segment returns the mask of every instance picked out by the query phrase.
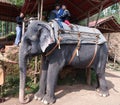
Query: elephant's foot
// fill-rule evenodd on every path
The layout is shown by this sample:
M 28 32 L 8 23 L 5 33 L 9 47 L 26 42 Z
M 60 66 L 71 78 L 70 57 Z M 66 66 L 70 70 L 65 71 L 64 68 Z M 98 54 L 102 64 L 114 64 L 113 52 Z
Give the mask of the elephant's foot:
M 55 103 L 56 99 L 53 97 L 51 97 L 47 95 L 45 95 L 43 99 L 42 100 L 42 101 L 45 105 L 50 104 L 51 104 Z
M 46 94 L 43 94 L 38 91 L 34 96 L 34 99 L 37 100 L 41 101 L 45 95 Z
M 96 88 L 96 90 L 99 95 L 99 96 L 104 97 L 110 96 L 109 95 L 109 94 L 108 90 L 104 91 L 102 91 L 102 90 L 98 88 L 97 90 Z

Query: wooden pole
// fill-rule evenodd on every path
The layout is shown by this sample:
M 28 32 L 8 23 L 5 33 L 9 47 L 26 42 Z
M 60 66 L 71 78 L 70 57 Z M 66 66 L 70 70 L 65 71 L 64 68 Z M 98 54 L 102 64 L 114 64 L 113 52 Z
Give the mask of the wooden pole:
M 41 22 L 42 21 L 42 17 L 43 11 L 43 0 L 41 0 L 41 6 L 40 17 Z
M 88 68 L 86 70 L 86 77 L 87 81 L 86 81 L 88 85 L 91 85 L 91 70 L 92 69 Z
M 87 67 L 86 72 L 87 84 L 90 85 L 91 85 L 91 70 L 92 69 L 88 68 Z M 95 27 L 96 28 L 97 27 L 97 23 L 100 16 L 100 14 L 103 8 L 103 4 L 101 4 L 101 6 L 96 20 Z M 87 25 L 89 25 L 89 17 L 90 13 L 88 11 L 88 16 Z
M 102 3 L 97 17 L 95 25 L 95 29 L 97 27 L 97 23 L 99 19 L 101 11 L 102 11 L 103 7 L 103 3 Z
M 22 37 L 24 35 L 25 31 L 25 21 L 23 21 L 22 24 Z
M 4 34 L 4 22 L 2 20 L 2 37 Z
M 108 49 L 110 46 L 110 33 L 108 33 Z
M 38 0 L 38 20 L 42 20 L 43 8 L 43 0 L 41 0 L 41 3 L 40 0 Z M 34 84 L 36 84 L 37 80 L 37 76 L 38 72 L 37 74 L 38 70 L 38 57 L 35 57 L 35 73 L 34 77 L 35 75 L 34 80 Z
M 115 69 L 116 59 L 117 57 L 116 52 L 116 48 L 114 46 L 114 67 Z
M 35 57 L 35 66 L 34 79 L 34 84 L 38 83 L 37 82 L 37 74 L 38 68 L 37 70 L 38 66 L 37 68 L 38 64 L 37 66 L 38 58 L 39 57 Z M 38 0 L 38 20 L 40 20 L 40 0 Z
M 108 51 L 109 53 L 110 45 L 110 33 L 108 33 L 107 42 L 108 40 Z M 107 63 L 108 61 L 108 56 L 107 58 Z
M 40 0 L 38 0 L 38 20 L 40 20 Z
M 90 12 L 88 11 L 87 23 L 88 28 L 89 26 L 90 16 Z

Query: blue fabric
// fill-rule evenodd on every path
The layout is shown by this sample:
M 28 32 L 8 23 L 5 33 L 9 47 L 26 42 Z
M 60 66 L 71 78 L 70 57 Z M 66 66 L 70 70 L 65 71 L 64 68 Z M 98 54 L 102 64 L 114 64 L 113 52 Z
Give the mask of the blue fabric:
M 20 41 L 21 41 L 22 33 L 22 27 L 21 26 L 17 26 L 16 29 L 16 36 L 15 43 L 13 44 L 18 45 L 19 45 Z
M 61 28 L 63 28 L 62 22 L 63 21 L 59 18 L 54 19 L 56 20 L 60 27 Z
M 59 18 L 63 15 L 64 11 L 62 8 L 58 11 L 58 16 Z
M 61 22 L 63 22 L 63 21 L 60 17 L 63 15 L 64 11 L 65 10 L 61 9 L 59 11 L 58 10 L 56 16 L 58 17 L 55 19 L 59 25 L 61 29 L 62 27 L 63 29 L 63 26 Z

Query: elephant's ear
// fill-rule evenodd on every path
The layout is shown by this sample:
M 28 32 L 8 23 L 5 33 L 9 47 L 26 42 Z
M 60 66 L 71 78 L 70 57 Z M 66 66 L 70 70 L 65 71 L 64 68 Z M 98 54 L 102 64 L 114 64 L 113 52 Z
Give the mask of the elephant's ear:
M 46 48 L 51 44 L 55 42 L 54 41 L 50 34 L 51 34 L 49 29 L 48 29 L 44 27 L 44 28 L 41 29 L 40 34 L 41 34 L 40 37 L 40 45 L 42 52 L 45 52 Z

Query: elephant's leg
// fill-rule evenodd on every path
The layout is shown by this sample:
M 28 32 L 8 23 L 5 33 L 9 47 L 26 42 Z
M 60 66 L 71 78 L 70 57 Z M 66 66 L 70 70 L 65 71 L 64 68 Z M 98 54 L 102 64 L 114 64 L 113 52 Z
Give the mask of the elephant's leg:
M 42 100 L 45 95 L 46 91 L 46 87 L 47 75 L 48 63 L 44 60 L 42 60 L 42 69 L 41 73 L 40 78 L 39 90 L 38 91 L 35 95 L 35 99 Z
M 99 89 L 100 85 L 98 75 L 96 75 L 96 79 L 97 83 L 96 89 Z
M 100 85 L 98 89 L 97 90 L 100 96 L 101 96 L 105 97 L 109 95 L 107 84 L 107 83 L 105 79 L 105 74 L 102 75 L 98 74 L 99 85 Z
M 45 90 L 46 92 L 45 88 L 46 90 L 46 83 L 47 71 L 46 70 L 42 70 L 42 72 L 40 78 L 40 88 L 36 94 L 34 96 L 36 100 L 39 99 L 37 100 L 42 100 L 45 95 Z
M 43 99 L 44 104 L 52 104 L 56 101 L 55 96 L 54 92 L 55 94 L 55 88 L 58 76 L 59 71 L 62 69 L 63 65 L 64 64 L 53 63 L 55 64 L 49 64 L 48 72 L 47 77 L 47 85 L 46 94 L 44 98 Z
M 105 77 L 105 70 L 107 59 L 107 52 L 106 51 L 108 50 L 105 50 L 105 46 L 104 46 L 101 48 L 99 60 L 97 68 L 97 74 L 98 86 L 99 90 L 98 88 L 99 92 L 98 90 L 100 96 L 104 96 L 105 97 L 109 95 L 107 84 Z

